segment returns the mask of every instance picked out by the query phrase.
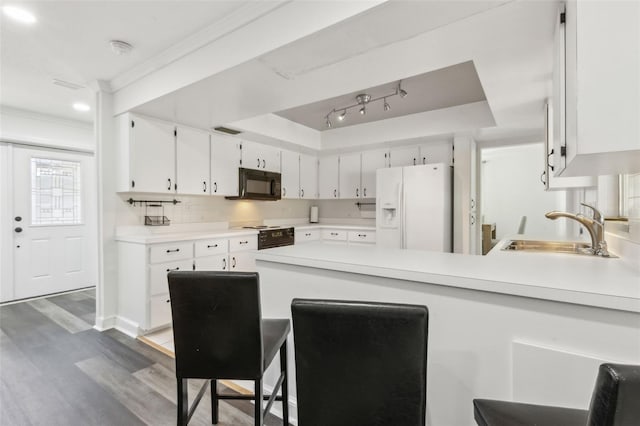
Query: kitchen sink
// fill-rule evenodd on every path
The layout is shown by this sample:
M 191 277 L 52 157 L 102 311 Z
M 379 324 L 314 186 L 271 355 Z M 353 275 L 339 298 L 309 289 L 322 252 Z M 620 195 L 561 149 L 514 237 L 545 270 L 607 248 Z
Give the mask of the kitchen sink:
M 509 251 L 529 251 L 548 252 L 567 253 L 592 255 L 590 250 L 591 246 L 589 243 L 577 242 L 553 241 L 516 240 L 510 240 L 502 250 Z

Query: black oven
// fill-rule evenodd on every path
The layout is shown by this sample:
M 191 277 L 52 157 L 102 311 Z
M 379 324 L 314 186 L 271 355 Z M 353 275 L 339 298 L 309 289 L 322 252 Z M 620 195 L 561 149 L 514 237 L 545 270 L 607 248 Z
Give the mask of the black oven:
M 265 200 L 277 200 L 281 199 L 281 175 L 280 173 L 244 168 L 239 168 L 239 196 L 225 197 L 229 199 L 242 199 Z
M 258 236 L 258 250 L 266 249 L 269 248 L 285 246 L 294 244 L 294 236 L 295 234 L 293 226 L 288 228 L 264 229 L 260 229 Z

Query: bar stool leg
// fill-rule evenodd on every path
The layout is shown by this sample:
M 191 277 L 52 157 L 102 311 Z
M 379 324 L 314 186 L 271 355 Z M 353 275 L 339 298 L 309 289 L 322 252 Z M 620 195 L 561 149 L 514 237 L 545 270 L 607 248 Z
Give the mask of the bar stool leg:
M 178 378 L 177 381 L 177 392 L 178 396 L 177 401 L 177 426 L 186 426 L 188 422 L 188 379 Z
M 263 388 L 262 377 L 254 381 L 255 393 L 254 391 L 255 400 L 255 415 L 254 413 L 255 418 L 254 422 L 255 426 L 263 426 L 263 403 L 262 405 L 263 397 Z
M 212 420 L 212 424 L 218 424 L 219 418 L 219 401 L 217 393 L 217 379 L 211 379 L 211 402 Z
M 285 376 L 281 386 L 282 403 L 283 423 L 284 426 L 289 426 L 288 405 L 288 385 L 287 362 L 287 344 L 286 339 L 284 343 L 280 349 L 280 359 L 281 373 Z

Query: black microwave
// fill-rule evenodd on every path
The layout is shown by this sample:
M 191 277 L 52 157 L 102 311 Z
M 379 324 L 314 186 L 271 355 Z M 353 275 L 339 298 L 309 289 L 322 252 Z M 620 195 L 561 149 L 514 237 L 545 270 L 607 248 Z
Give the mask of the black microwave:
M 239 168 L 239 192 L 238 196 L 226 197 L 228 199 L 242 199 L 265 200 L 281 200 L 281 173 L 271 172 L 253 169 Z

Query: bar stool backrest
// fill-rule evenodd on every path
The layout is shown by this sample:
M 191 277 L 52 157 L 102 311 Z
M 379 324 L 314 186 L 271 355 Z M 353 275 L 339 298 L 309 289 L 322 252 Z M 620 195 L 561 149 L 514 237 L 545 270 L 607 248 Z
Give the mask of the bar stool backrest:
M 600 366 L 589 410 L 587 426 L 625 426 L 640 425 L 640 365 L 629 365 L 605 363 Z
M 253 380 L 262 376 L 263 366 L 263 353 L 260 302 L 258 273 L 206 271 L 175 271 L 168 274 L 172 313 L 176 363 L 176 376 L 184 378 L 229 378 Z

